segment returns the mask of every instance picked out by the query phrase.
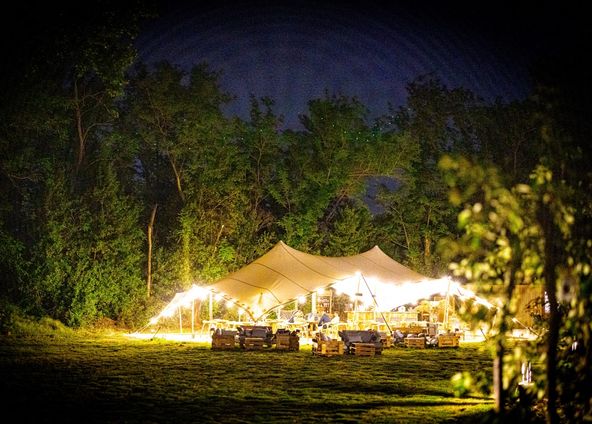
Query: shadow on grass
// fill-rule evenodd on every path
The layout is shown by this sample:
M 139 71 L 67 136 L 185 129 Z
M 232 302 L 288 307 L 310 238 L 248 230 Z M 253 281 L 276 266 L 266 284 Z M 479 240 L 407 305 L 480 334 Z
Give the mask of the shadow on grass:
M 343 357 L 335 358 L 314 358 L 310 352 L 212 352 L 209 348 L 183 344 L 158 344 L 147 342 L 123 342 L 110 339 L 106 341 L 96 340 L 31 341 L 25 340 L 9 340 L 0 346 L 0 386 L 6 413 L 19 417 L 18 422 L 112 423 L 277 422 L 301 422 L 314 420 L 324 422 L 437 422 L 454 417 L 453 422 L 477 422 L 463 418 L 492 407 L 488 399 L 456 399 L 448 388 L 452 369 L 461 369 L 477 358 L 486 367 L 491 361 L 470 351 L 446 352 L 385 352 L 384 357 L 364 358 Z M 446 368 L 440 365 L 443 359 L 448 360 Z
M 330 394 L 316 401 L 302 399 L 246 398 L 241 399 L 230 396 L 215 396 L 207 398 L 179 399 L 152 396 L 148 393 L 139 393 L 123 398 L 97 393 L 69 393 L 60 398 L 44 393 L 38 392 L 32 395 L 15 398 L 9 395 L 11 409 L 19 412 L 20 422 L 109 423 L 218 422 L 299 422 L 317 420 L 327 422 L 360 422 L 360 417 L 372 410 L 397 411 L 390 422 L 401 422 L 395 420 L 408 410 L 409 416 L 416 416 L 418 410 L 436 407 L 453 407 L 461 413 L 465 409 L 489 403 L 472 401 L 405 398 L 387 396 L 383 399 L 370 401 L 330 401 Z M 452 422 L 478 422 L 486 416 L 481 412 L 459 414 Z M 388 414 L 382 417 L 388 422 Z

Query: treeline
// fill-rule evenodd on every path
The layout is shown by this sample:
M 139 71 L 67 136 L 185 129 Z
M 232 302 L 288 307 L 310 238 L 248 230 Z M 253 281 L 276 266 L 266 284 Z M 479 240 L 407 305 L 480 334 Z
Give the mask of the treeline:
M 233 98 L 220 87 L 219 75 L 203 64 L 186 72 L 166 62 L 148 67 L 135 62 L 133 40 L 143 16 L 122 10 L 117 13 L 89 9 L 96 19 L 55 21 L 34 43 L 22 46 L 28 60 L 14 61 L 14 71 L 3 80 L 6 95 L 2 104 L 1 143 L 0 271 L 3 277 L 1 297 L 35 315 L 46 314 L 73 326 L 85 326 L 104 316 L 130 326 L 141 322 L 174 293 L 193 283 L 206 284 L 258 257 L 280 239 L 300 250 L 327 255 L 350 255 L 378 244 L 389 255 L 421 272 L 434 276 L 446 272 L 446 263 L 435 247 L 440 239 L 456 234 L 458 207 L 448 202 L 448 188 L 437 165 L 442 153 L 461 154 L 484 163 L 496 163 L 510 182 L 525 180 L 539 157 L 540 137 L 532 102 L 486 104 L 466 89 L 445 87 L 435 77 L 425 76 L 409 85 L 407 105 L 384 112 L 385 116 L 370 123 L 366 107 L 353 97 L 328 95 L 310 101 L 301 118 L 302 130 L 281 130 L 282 118 L 274 113 L 272 99 L 251 98 L 250 120 L 224 116 L 223 109 Z

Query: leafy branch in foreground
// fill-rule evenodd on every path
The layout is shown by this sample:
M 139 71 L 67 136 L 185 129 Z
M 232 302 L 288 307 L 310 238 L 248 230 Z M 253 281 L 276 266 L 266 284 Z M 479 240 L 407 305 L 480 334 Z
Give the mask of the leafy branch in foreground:
M 583 373 L 580 378 L 588 378 L 583 366 L 590 362 L 585 347 L 589 344 L 590 336 L 585 317 L 590 305 L 589 284 L 589 264 L 584 257 L 572 255 L 576 237 L 574 225 L 575 208 L 570 203 L 569 191 L 561 181 L 554 180 L 552 171 L 541 165 L 535 168 L 528 184 L 516 184 L 508 189 L 495 168 L 488 168 L 473 164 L 465 159 L 454 159 L 445 155 L 440 162 L 450 188 L 450 199 L 453 204 L 464 206 L 458 217 L 458 224 L 463 234 L 456 240 L 448 240 L 443 244 L 451 262 L 450 267 L 454 275 L 466 282 L 474 284 L 481 295 L 494 295 L 500 300 L 489 333 L 495 354 L 494 365 L 494 389 L 496 400 L 496 409 L 500 417 L 510 413 L 532 418 L 531 405 L 524 405 L 525 398 L 532 402 L 538 398 L 547 408 L 547 421 L 554 422 L 562 416 L 582 417 L 587 413 L 589 394 L 572 383 L 573 369 L 580 369 Z M 539 305 L 540 328 L 532 329 L 540 336 L 535 342 L 524 345 L 510 343 L 509 335 L 514 325 L 517 304 L 520 300 L 515 288 L 519 285 L 533 285 L 541 290 Z M 535 361 L 535 384 L 518 384 L 523 371 L 522 364 Z M 557 405 L 557 418 L 548 416 Z M 473 320 L 482 321 L 484 317 L 473 314 Z M 571 294 L 564 297 L 566 284 Z M 575 318 L 584 321 L 583 326 L 578 325 Z M 571 401 L 566 398 L 566 393 L 572 394 Z M 575 406 L 573 399 L 583 402 Z M 535 357 L 541 357 L 537 365 Z

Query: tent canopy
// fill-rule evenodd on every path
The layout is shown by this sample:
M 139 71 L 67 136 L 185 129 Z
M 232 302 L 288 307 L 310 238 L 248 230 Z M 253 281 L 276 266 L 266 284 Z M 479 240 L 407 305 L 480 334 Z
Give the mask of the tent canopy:
M 308 254 L 292 248 L 280 241 L 268 252 L 251 263 L 206 287 L 208 291 L 235 304 L 249 315 L 252 319 L 257 320 L 272 310 L 315 292 L 320 292 L 329 287 L 333 287 L 337 292 L 346 294 L 363 304 L 377 306 L 384 310 L 408 303 L 438 293 L 445 293 L 449 288 L 449 280 L 428 278 L 402 265 L 388 256 L 377 246 L 361 254 L 342 257 L 331 257 Z M 200 295 L 195 285 L 190 291 L 175 297 L 177 303 L 185 302 Z M 175 306 L 169 305 L 169 309 Z
M 156 322 L 161 317 L 171 316 L 177 308 L 189 306 L 194 299 L 214 295 L 219 300 L 224 299 L 248 314 L 254 321 L 258 321 L 272 310 L 316 292 L 320 293 L 325 289 L 331 287 L 338 293 L 347 294 L 360 304 L 385 311 L 424 299 L 436 294 L 452 294 L 464 297 L 474 297 L 474 293 L 464 289 L 447 277 L 436 279 L 427 277 L 408 268 L 389 257 L 377 246 L 361 254 L 342 257 L 330 257 L 310 254 L 299 251 L 280 241 L 268 252 L 251 263 L 208 286 L 193 285 L 190 290 L 176 294 L 173 299 L 152 322 Z M 476 299 L 488 307 L 493 306 L 483 299 Z

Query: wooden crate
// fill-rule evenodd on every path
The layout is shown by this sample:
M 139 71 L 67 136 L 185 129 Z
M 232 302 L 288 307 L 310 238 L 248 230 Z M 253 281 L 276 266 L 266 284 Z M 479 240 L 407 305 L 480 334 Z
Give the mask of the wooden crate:
M 412 324 L 410 325 L 400 326 L 394 325 L 396 326 L 391 326 L 391 330 L 394 331 L 398 330 L 402 332 L 404 335 L 413 334 L 427 333 L 427 328 L 428 327 L 420 325 Z
M 259 350 L 263 349 L 265 342 L 265 340 L 261 338 L 254 338 L 246 337 L 244 341 L 243 347 L 247 350 Z
M 453 334 L 449 335 L 445 335 L 443 334 L 438 336 L 438 347 L 459 347 L 459 336 Z
M 318 341 L 316 348 L 314 345 L 312 351 L 314 355 L 324 356 L 328 356 L 343 355 L 344 353 L 344 342 L 339 340 L 332 340 L 328 341 Z
M 374 344 L 370 343 L 353 343 L 351 346 L 351 352 L 356 356 L 375 356 L 376 350 L 376 348 Z
M 387 348 L 391 348 L 393 345 L 393 338 L 391 335 L 383 334 L 381 336 L 381 342 L 383 349 Z
M 276 349 L 280 350 L 284 350 L 299 351 L 299 338 L 297 335 L 285 334 L 276 334 Z
M 290 345 L 290 334 L 276 334 L 276 349 L 281 350 L 288 350 Z
M 214 334 L 212 337 L 212 344 L 211 348 L 215 350 L 234 349 L 236 345 L 235 342 L 235 335 L 218 335 Z
M 421 337 L 408 337 L 404 339 L 404 342 L 406 347 L 417 348 L 426 348 L 426 342 L 425 338 Z
M 419 325 L 409 325 L 407 328 L 407 333 L 416 334 L 423 333 L 427 333 L 427 329 L 425 326 Z

